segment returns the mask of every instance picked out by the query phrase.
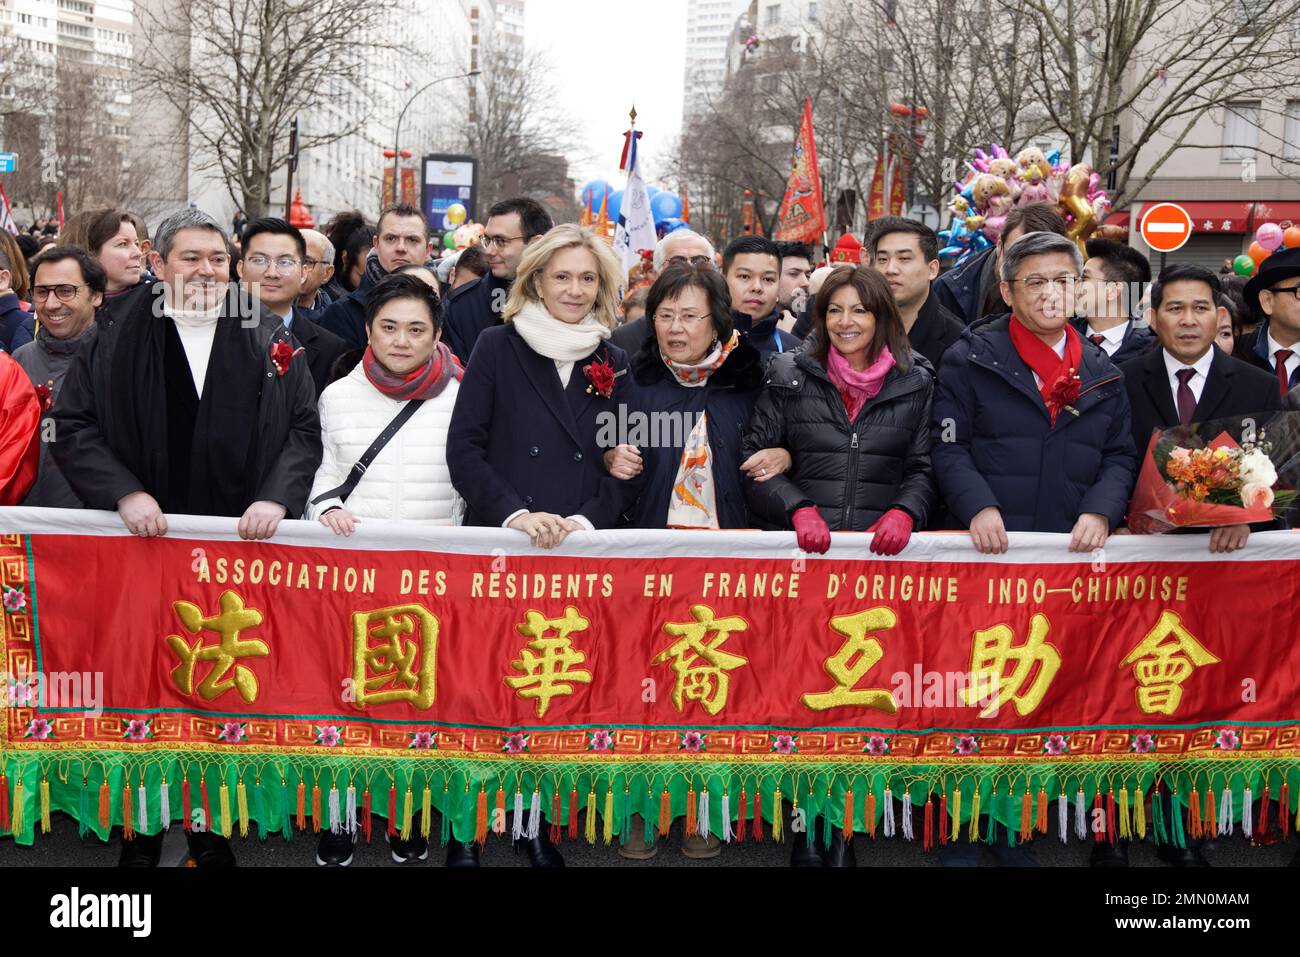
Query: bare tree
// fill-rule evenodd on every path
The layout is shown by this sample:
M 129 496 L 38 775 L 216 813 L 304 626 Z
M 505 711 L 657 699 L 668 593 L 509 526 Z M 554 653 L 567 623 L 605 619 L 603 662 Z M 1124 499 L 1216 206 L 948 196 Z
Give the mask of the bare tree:
M 1225 0 L 999 0 L 1004 16 L 1035 25 L 1036 42 L 1028 45 L 1039 77 L 1038 88 L 1054 93 L 1040 99 L 1053 125 L 1069 140 L 1072 159 L 1089 156 L 1096 171 L 1114 177 L 1113 199 L 1118 206 L 1132 200 L 1177 150 L 1188 147 L 1187 138 L 1199 120 L 1239 99 L 1284 99 L 1294 87 L 1300 2 L 1290 0 L 1260 3 Z M 1142 150 L 1159 145 L 1159 152 L 1134 180 L 1132 175 Z
M 478 158 L 479 205 L 484 211 L 499 200 L 528 191 L 555 193 L 556 158 L 572 151 L 564 132 L 568 128 L 556 110 L 557 94 L 548 78 L 551 69 L 541 53 L 489 48 L 484 51 L 480 75 L 469 79 L 471 109 L 468 127 L 468 152 Z
M 302 135 L 301 150 L 322 146 L 359 131 L 370 117 L 365 77 L 378 60 L 406 52 L 385 38 L 384 28 L 396 7 L 396 0 L 337 0 L 326 4 L 305 0 L 185 0 L 166 6 L 165 15 L 145 15 L 139 80 L 188 118 L 195 149 L 190 156 L 193 170 L 218 172 L 234 200 L 251 218 L 266 214 L 273 176 L 289 161 L 289 130 L 295 114 L 307 111 L 337 120 L 335 126 Z M 342 112 L 318 109 L 337 102 L 363 105 Z

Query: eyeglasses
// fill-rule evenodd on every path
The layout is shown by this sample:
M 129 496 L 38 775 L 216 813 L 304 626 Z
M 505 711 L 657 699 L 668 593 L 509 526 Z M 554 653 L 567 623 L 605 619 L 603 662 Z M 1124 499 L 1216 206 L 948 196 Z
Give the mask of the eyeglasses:
M 1007 280 L 1012 283 L 1022 283 L 1027 292 L 1036 295 L 1042 295 L 1049 286 L 1063 293 L 1071 293 L 1080 282 L 1079 277 L 1067 276 L 1050 279 L 1036 276 L 1025 279 Z
M 75 298 L 79 289 L 87 287 L 83 284 L 76 285 L 72 284 L 59 284 L 57 285 L 38 285 L 33 287 L 34 303 L 42 303 L 46 301 L 50 293 L 54 294 L 58 300 L 65 303 L 70 302 Z
M 519 236 L 512 237 L 485 235 L 481 240 L 483 248 L 503 247 L 512 243 L 523 239 L 525 237 Z
M 667 265 L 689 265 L 697 267 L 707 266 L 712 267 L 714 264 L 712 258 L 702 255 L 698 255 L 689 258 L 682 256 L 678 256 L 670 257 L 667 261 Z
M 273 260 L 263 255 L 255 254 L 245 257 L 244 261 L 249 265 L 259 269 L 264 269 L 273 263 L 277 269 L 284 271 L 292 270 L 302 265 L 300 260 L 290 257 L 280 257 Z
M 1294 296 L 1298 300 L 1300 300 L 1300 285 L 1289 287 L 1275 287 L 1268 290 L 1275 295 L 1287 294 L 1288 293 Z
M 318 266 L 325 265 L 327 261 L 312 259 L 305 259 L 301 262 L 305 268 L 310 269 L 316 268 Z
M 695 327 L 709 318 L 707 315 L 688 313 L 677 314 L 673 313 L 655 312 L 654 321 L 659 326 L 670 327 L 676 322 L 680 321 L 684 326 Z

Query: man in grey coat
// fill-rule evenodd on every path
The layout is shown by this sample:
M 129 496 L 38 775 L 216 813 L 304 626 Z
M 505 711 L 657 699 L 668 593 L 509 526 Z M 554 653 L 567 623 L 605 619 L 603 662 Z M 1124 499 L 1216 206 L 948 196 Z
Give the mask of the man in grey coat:
M 34 258 L 32 265 L 33 304 L 39 321 L 35 339 L 17 348 L 12 356 L 29 376 L 42 403 L 41 444 L 38 478 L 22 504 L 30 506 L 84 509 L 84 504 L 68 483 L 51 453 L 53 419 L 49 414 L 76 352 L 94 325 L 95 314 L 106 290 L 106 275 L 99 262 L 79 246 L 53 246 Z

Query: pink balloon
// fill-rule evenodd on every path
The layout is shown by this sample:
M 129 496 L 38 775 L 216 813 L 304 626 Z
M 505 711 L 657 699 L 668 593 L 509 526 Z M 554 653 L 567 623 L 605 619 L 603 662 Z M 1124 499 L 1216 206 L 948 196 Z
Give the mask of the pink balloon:
M 1272 223 L 1264 223 L 1257 229 L 1255 239 L 1263 248 L 1271 252 L 1277 249 L 1283 243 L 1283 230 L 1279 225 Z

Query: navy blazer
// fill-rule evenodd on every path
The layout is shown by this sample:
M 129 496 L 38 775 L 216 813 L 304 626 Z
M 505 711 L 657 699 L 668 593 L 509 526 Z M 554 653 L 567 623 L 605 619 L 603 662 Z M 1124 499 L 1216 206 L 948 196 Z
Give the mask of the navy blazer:
M 497 279 L 491 272 L 450 292 L 444 301 L 443 339 L 465 366 L 468 363 L 481 332 L 503 323 L 501 315 L 511 286 L 511 281 Z
M 1077 414 L 1062 410 L 1053 425 L 1031 371 L 1013 348 L 1008 329 L 1011 316 L 978 322 L 946 351 L 938 377 L 932 415 L 932 462 L 940 491 L 951 515 L 964 529 L 984 507 L 998 507 L 1007 531 L 1070 532 L 1081 513 L 1095 513 L 1107 517 L 1113 530 L 1122 524 L 1137 471 L 1137 456 L 1133 443 L 1129 402 L 1121 375 L 1100 348 L 1085 340 L 1082 344 L 1080 396 L 1073 406 Z
M 511 324 L 482 330 L 459 388 L 448 435 L 447 459 L 453 484 L 467 504 L 465 525 L 499 527 L 512 514 L 520 510 L 549 512 L 563 516 L 581 514 L 597 528 L 614 527 L 637 493 L 633 483 L 619 481 L 607 472 L 597 440 L 602 427 L 610 424 L 601 413 L 616 418 L 627 387 L 627 356 L 620 348 L 604 343 L 591 355 L 575 363 L 567 387 L 562 386 L 554 361 L 534 352 Z M 588 381 L 582 370 L 588 363 L 607 359 L 614 365 L 616 376 L 611 399 L 587 392 Z

